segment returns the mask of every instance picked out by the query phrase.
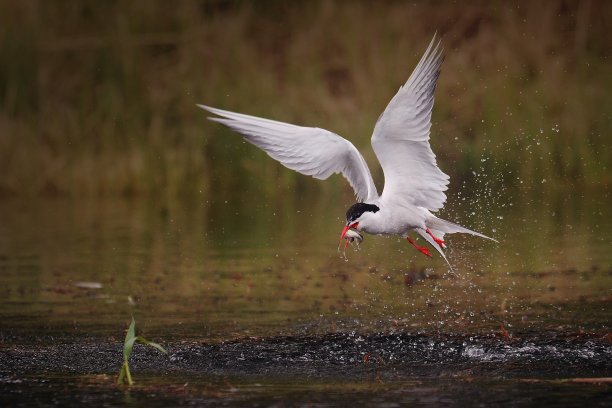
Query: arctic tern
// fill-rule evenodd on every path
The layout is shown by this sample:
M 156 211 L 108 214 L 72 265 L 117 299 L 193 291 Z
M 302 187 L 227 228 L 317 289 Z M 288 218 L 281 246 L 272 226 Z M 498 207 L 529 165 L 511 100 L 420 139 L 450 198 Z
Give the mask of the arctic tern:
M 346 178 L 354 190 L 358 202 L 352 205 L 346 213 L 346 224 L 341 232 L 340 243 L 346 238 L 346 246 L 356 240 L 359 244 L 363 239 L 361 232 L 378 235 L 397 235 L 407 240 L 412 246 L 425 255 L 431 257 L 429 249 L 416 243 L 408 233 L 413 230 L 439 252 L 446 262 L 444 235 L 452 233 L 465 233 L 496 241 L 490 237 L 437 217 L 432 213 L 441 209 L 445 202 L 449 176 L 439 169 L 429 143 L 434 93 L 443 58 L 441 44 L 434 36 L 423 56 L 405 84 L 399 89 L 375 124 L 371 144 L 383 170 L 385 182 L 383 193 L 379 195 L 366 162 L 361 154 L 351 142 L 332 132 L 317 127 L 305 127 L 233 112 L 203 105 L 197 105 L 217 116 L 208 119 L 222 124 L 242 134 L 245 140 L 265 151 L 268 155 L 290 169 L 318 179 L 328 179 L 332 174 L 340 173 Z

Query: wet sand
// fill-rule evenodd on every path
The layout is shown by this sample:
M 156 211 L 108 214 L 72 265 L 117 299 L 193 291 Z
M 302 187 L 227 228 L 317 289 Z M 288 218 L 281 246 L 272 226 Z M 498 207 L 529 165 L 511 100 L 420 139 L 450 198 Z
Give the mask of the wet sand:
M 207 343 L 194 340 L 166 343 L 168 357 L 142 346 L 136 346 L 130 363 L 136 385 L 130 389 L 114 385 L 114 381 L 122 362 L 122 342 L 109 338 L 58 339 L 43 336 L 21 339 L 4 334 L 0 351 L 0 391 L 6 406 L 26 406 L 34 400 L 43 405 L 77 405 L 85 401 L 106 405 L 124 404 L 126 395 L 149 406 L 211 404 L 262 406 L 275 402 L 299 405 L 323 401 L 327 404 L 339 404 L 345 401 L 362 401 L 368 404 L 410 402 L 432 406 L 498 402 L 514 406 L 532 405 L 537 402 L 542 406 L 563 402 L 564 406 L 611 405 L 612 343 L 609 332 L 565 333 L 549 331 L 516 333 L 510 338 L 501 333 L 476 336 L 397 333 L 337 333 L 320 336 L 245 338 L 216 343 Z

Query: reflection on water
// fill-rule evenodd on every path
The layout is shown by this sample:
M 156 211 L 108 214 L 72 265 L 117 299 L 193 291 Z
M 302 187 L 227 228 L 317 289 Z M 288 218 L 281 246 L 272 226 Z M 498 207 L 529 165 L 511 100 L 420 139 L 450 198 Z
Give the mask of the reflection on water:
M 460 198 L 442 216 L 499 239 L 499 245 L 470 236 L 452 235 L 448 256 L 455 269 L 451 273 L 440 258 L 428 259 L 397 239 L 367 236 L 360 251 L 349 251 L 347 262 L 335 251 L 345 209 L 340 203 L 314 197 L 295 203 L 269 203 L 241 198 L 212 202 L 192 198 L 166 205 L 148 201 L 108 200 L 86 202 L 55 198 L 33 202 L 6 200 L 0 204 L 3 221 L 0 225 L 0 328 L 5 332 L 27 332 L 113 334 L 133 314 L 150 337 L 223 339 L 248 335 L 325 333 L 346 330 L 372 331 L 390 329 L 439 332 L 472 332 L 531 329 L 546 328 L 606 330 L 611 320 L 610 306 L 612 282 L 612 217 L 608 193 L 574 192 L 534 194 L 534 198 L 513 200 Z
M 108 378 L 97 376 L 78 378 L 70 376 L 51 377 L 52 382 L 60 387 L 61 392 L 50 388 L 47 380 L 26 379 L 6 390 L 3 399 L 13 407 L 48 406 L 60 406 L 65 407 L 89 405 L 102 406 L 139 406 L 156 407 L 179 406 L 249 406 L 258 407 L 281 406 L 381 406 L 390 407 L 405 406 L 458 407 L 475 405 L 520 407 L 527 406 L 547 407 L 570 406 L 607 406 L 609 402 L 609 389 L 605 385 L 591 384 L 578 385 L 552 381 L 534 382 L 520 380 L 509 380 L 503 383 L 489 379 L 416 378 L 399 381 L 335 382 L 316 380 L 305 382 L 285 378 L 232 380 L 197 376 L 182 376 L 180 384 L 166 384 L 161 377 L 148 377 L 138 386 L 128 392 L 114 387 Z M 27 402 L 22 396 L 28 393 Z

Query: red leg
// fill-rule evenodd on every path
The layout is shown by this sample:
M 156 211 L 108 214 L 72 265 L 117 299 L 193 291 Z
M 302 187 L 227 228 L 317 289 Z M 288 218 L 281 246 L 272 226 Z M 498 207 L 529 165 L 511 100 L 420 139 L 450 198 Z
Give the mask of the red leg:
M 435 242 L 442 248 L 446 248 L 445 242 L 441 239 L 440 239 L 433 235 L 433 233 L 428 229 L 430 228 L 426 228 L 426 233 L 430 235 Z
M 425 255 L 429 257 L 431 257 L 432 256 L 430 252 L 427 247 L 417 245 L 414 240 L 410 237 L 407 237 L 407 241 L 412 245 L 419 251 Z

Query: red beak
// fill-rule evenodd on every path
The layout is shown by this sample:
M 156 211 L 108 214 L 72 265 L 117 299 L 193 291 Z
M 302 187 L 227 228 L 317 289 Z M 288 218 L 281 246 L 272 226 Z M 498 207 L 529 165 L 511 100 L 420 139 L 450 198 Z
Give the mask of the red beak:
M 339 247 L 342 242 L 342 238 L 343 240 L 348 230 L 352 228 L 357 228 L 359 223 L 360 222 L 356 222 L 354 223 L 349 225 L 348 223 L 343 229 L 340 238 Z

